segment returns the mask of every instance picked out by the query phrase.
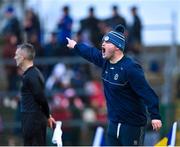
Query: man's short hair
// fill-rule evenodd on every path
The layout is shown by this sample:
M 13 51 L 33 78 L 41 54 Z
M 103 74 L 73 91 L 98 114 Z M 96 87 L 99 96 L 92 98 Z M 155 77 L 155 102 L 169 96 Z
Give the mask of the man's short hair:
M 27 54 L 27 59 L 29 60 L 33 60 L 35 56 L 35 50 L 33 45 L 29 43 L 25 43 L 18 45 L 17 48 L 21 48 L 20 49 L 25 51 Z

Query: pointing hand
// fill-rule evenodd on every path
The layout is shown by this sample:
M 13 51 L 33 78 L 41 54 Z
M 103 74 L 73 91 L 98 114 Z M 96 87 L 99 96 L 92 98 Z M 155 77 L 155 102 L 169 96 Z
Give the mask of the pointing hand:
M 78 43 L 76 41 L 71 39 L 67 37 L 66 38 L 68 41 L 67 47 L 73 49 L 71 48 L 75 48 L 73 47 Z

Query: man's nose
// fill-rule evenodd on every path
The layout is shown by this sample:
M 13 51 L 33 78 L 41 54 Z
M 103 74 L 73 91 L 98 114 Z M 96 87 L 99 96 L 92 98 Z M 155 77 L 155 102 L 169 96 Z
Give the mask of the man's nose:
M 103 47 L 105 45 L 105 41 L 103 41 L 102 44 Z

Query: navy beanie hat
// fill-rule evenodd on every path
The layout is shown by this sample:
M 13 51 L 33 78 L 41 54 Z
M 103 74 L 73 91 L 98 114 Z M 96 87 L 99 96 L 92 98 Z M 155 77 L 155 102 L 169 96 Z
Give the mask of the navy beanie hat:
M 9 13 L 13 13 L 14 12 L 14 8 L 10 5 L 6 8 L 5 12 Z
M 111 42 L 113 44 L 117 47 L 122 51 L 124 51 L 125 47 L 125 38 L 124 33 L 125 29 L 123 25 L 117 25 L 115 29 L 112 31 L 111 31 L 104 35 L 103 39 L 101 40 Z

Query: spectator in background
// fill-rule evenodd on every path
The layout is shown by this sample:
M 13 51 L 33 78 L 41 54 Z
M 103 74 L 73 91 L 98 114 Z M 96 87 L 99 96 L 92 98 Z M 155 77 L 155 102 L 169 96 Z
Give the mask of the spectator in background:
M 90 7 L 89 9 L 89 13 L 87 17 L 87 18 L 82 19 L 80 22 L 81 27 L 80 29 L 83 33 L 87 33 L 87 35 L 88 35 L 91 42 L 95 47 L 99 47 L 100 45 L 101 40 L 99 39 L 101 35 L 99 25 L 100 20 L 97 18 L 96 17 L 94 13 L 94 7 Z
M 180 98 L 180 75 L 178 75 L 177 80 L 176 88 L 177 94 L 176 95 L 179 100 Z
M 119 24 L 124 25 L 122 26 L 126 27 L 126 21 L 124 17 L 122 16 L 121 15 L 118 11 L 118 6 L 115 6 L 115 4 L 112 8 L 112 16 L 104 21 L 108 24 L 106 25 L 109 25 L 112 29 L 116 27 L 114 26 L 117 26 Z
M 62 77 L 64 76 L 66 72 L 66 68 L 65 64 L 61 63 L 59 63 L 55 65 L 50 76 L 47 78 L 46 84 L 45 86 L 48 91 L 52 91 L 58 89 L 59 89 L 60 86 L 58 86 L 62 84 L 58 84 L 64 79 Z
M 76 94 L 75 90 L 72 88 L 68 88 L 64 90 L 62 91 L 64 92 L 58 92 L 53 95 L 52 108 L 52 113 L 53 117 L 57 120 L 60 120 L 66 122 L 62 127 L 63 133 L 62 139 L 63 137 L 63 143 L 65 146 L 68 145 L 79 145 L 80 133 L 80 129 L 81 127 L 77 124 L 73 122 L 76 121 L 81 121 L 81 117 L 82 111 L 84 106 L 81 100 Z M 70 125 L 66 125 L 69 121 L 70 123 Z M 73 121 L 72 123 L 70 122 Z
M 44 56 L 44 50 L 40 43 L 38 39 L 38 34 L 35 32 L 30 32 L 32 33 L 28 35 L 30 35 L 29 38 L 28 42 L 29 42 L 35 47 L 36 51 L 36 55 L 37 57 L 41 57 Z
M 83 30 L 79 30 L 76 34 L 75 39 L 78 43 L 82 43 L 85 42 L 84 37 L 82 31 Z
M 59 63 L 55 65 L 53 70 L 51 74 L 48 78 L 46 82 L 46 89 L 49 90 L 62 90 L 66 88 L 71 86 L 71 80 L 74 74 L 75 73 L 64 64 L 63 63 Z
M 41 33 L 40 22 L 38 17 L 32 9 L 27 9 L 29 10 L 26 10 L 25 14 L 24 25 L 23 23 L 24 30 L 27 36 L 26 35 L 28 41 L 32 33 L 36 33 L 37 35 L 38 40 L 40 43 L 41 39 L 40 41 L 41 37 Z
M 112 29 L 107 23 L 106 21 L 101 21 L 99 24 L 101 35 L 103 36 Z
M 57 33 L 53 32 L 52 32 L 49 40 L 43 47 L 44 51 L 42 52 L 44 52 L 44 56 L 47 57 L 54 57 L 58 55 L 57 53 L 60 51 L 61 51 L 61 49 L 57 39 Z M 43 75 L 44 73 L 45 78 L 46 78 L 50 75 L 53 68 L 53 65 L 50 65 L 48 64 L 43 66 L 44 71 Z
M 71 81 L 71 85 L 74 87 L 78 88 L 82 88 L 87 80 L 90 79 L 90 66 L 88 63 L 86 64 L 81 65 L 83 64 L 76 64 L 72 67 L 73 69 L 74 74 L 73 75 Z
M 59 20 L 58 25 L 57 23 L 58 43 L 59 41 L 61 48 L 60 46 L 59 50 L 56 51 L 56 55 L 61 56 L 69 56 L 70 54 L 67 50 L 66 43 L 67 45 L 67 42 L 66 37 L 69 36 L 71 37 L 72 31 L 73 20 L 71 16 L 70 15 L 70 10 L 69 6 L 64 6 L 62 10 L 63 11 L 63 15 L 62 16 Z
M 138 9 L 136 6 L 134 6 L 130 9 L 133 19 L 133 23 L 129 26 L 128 45 L 128 51 L 130 51 L 136 55 L 137 55 L 141 52 L 142 38 L 142 25 L 141 20 L 137 13 Z
M 16 34 L 10 33 L 9 34 L 5 36 L 5 43 L 3 47 L 1 48 L 3 49 L 2 54 L 2 56 L 4 59 L 7 58 L 5 59 L 9 58 L 10 59 L 11 57 L 12 59 L 15 53 L 18 42 L 18 38 L 17 38 Z
M 70 88 L 66 89 L 64 93 L 66 97 L 69 101 L 69 105 L 68 110 L 70 110 L 71 116 L 71 120 L 78 121 L 82 121 L 82 113 L 84 106 L 83 102 L 82 102 L 81 98 L 78 97 L 75 90 L 73 88 Z M 73 125 L 70 130 L 69 134 L 70 136 L 70 140 L 71 144 L 69 145 L 73 145 L 78 146 L 80 142 L 81 126 L 79 125 Z
M 43 48 L 44 48 L 44 56 L 47 57 L 52 57 L 58 55 L 55 53 L 57 53 L 59 49 L 60 51 L 60 46 L 58 42 L 57 35 L 55 32 L 52 32 L 50 37 L 50 41 L 49 39 L 48 43 L 45 44 Z
M 13 58 L 15 53 L 18 42 L 17 36 L 15 34 L 9 33 L 9 34 L 5 36 L 5 43 L 3 47 L 2 46 L 3 51 L 2 49 L 2 55 L 3 59 L 9 59 Z M 4 65 L 7 78 L 8 82 L 8 90 L 17 90 L 17 85 L 16 83 L 18 82 L 18 78 L 16 66 L 12 64 L 6 64 Z
M 63 44 L 66 44 L 67 43 L 66 36 L 71 36 L 72 31 L 72 27 L 73 21 L 69 13 L 70 11 L 69 6 L 64 6 L 62 10 L 63 10 L 63 15 L 60 19 L 58 23 L 58 41 Z
M 90 103 L 93 108 L 97 109 L 105 106 L 105 101 L 104 97 L 102 84 L 99 80 L 94 77 L 91 81 L 88 81 L 85 85 L 85 90 L 88 95 L 90 99 Z
M 0 114 L 0 135 L 3 131 L 3 127 L 4 129 L 2 118 Z
M 79 31 L 75 34 L 75 37 L 74 37 L 77 42 L 79 43 L 82 42 L 80 43 L 92 44 L 91 40 L 90 42 L 89 34 L 87 32 L 80 29 L 81 30 L 77 30 Z M 76 54 L 75 53 L 75 55 L 76 55 Z
M 7 20 L 4 27 L 3 26 L 2 33 L 4 37 L 5 35 L 5 37 L 10 34 L 14 34 L 17 38 L 17 42 L 20 43 L 22 38 L 21 37 L 21 29 L 20 24 L 18 19 L 15 15 L 14 8 L 12 6 L 8 6 L 5 11 L 5 16 L 7 19 Z
M 97 72 L 96 74 L 94 70 L 94 74 L 92 76 L 92 80 L 88 81 L 85 85 L 85 90 L 89 98 L 89 100 L 91 108 L 93 108 L 96 113 L 96 120 L 99 122 L 107 123 L 107 118 L 106 107 L 105 96 L 104 98 L 103 87 L 101 81 L 99 80 L 100 78 L 101 77 L 97 76 Z

